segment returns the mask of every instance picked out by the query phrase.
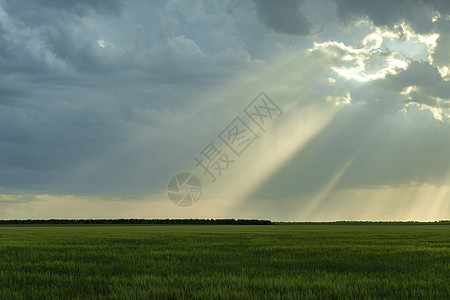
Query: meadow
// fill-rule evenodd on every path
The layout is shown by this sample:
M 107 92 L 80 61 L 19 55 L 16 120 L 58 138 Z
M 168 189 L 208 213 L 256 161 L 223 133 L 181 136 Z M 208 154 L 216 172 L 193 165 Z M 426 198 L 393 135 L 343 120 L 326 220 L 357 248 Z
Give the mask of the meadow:
M 43 226 L 9 225 L 0 226 L 0 299 L 356 299 L 450 299 L 450 225 L 396 225 L 268 225 L 264 226 L 226 225 L 50 225 Z

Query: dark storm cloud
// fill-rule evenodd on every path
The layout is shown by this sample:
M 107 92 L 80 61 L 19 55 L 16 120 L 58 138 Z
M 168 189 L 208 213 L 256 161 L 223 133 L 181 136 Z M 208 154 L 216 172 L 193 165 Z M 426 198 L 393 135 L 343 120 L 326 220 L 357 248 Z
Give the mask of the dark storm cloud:
M 380 85 L 393 89 L 399 92 L 404 88 L 409 86 L 432 87 L 438 84 L 443 81 L 443 80 L 437 68 L 433 66 L 428 62 L 422 61 L 412 61 L 406 70 L 402 70 L 397 74 L 388 74 L 385 78 L 378 81 Z
M 65 0 L 28 0 L 20 1 L 19 5 L 17 1 L 11 0 L 5 0 L 5 10 L 8 12 L 13 12 L 18 14 L 28 20 L 36 20 L 40 17 L 34 13 L 36 13 L 35 8 L 40 12 L 43 10 L 53 9 L 72 13 L 82 15 L 87 13 L 91 10 L 95 10 L 96 13 L 103 14 L 118 14 L 122 10 L 124 1 L 120 0 L 79 0 L 75 1 Z
M 368 17 L 378 26 L 384 26 L 382 25 L 392 26 L 402 21 L 408 21 L 416 31 L 421 33 L 428 32 L 434 27 L 431 21 L 431 13 L 438 12 L 445 15 L 450 13 L 450 2 L 446 0 L 408 0 L 404 1 L 380 0 L 375 1 L 369 0 L 333 0 L 336 4 L 338 17 L 343 21 L 346 22 Z
M 224 46 L 211 53 L 205 53 L 192 37 L 188 27 L 182 30 L 175 25 L 168 31 L 166 23 L 176 24 L 179 12 L 167 9 L 160 3 L 135 2 L 131 6 L 122 1 L 0 1 L 0 195 L 4 189 L 51 193 L 132 193 L 152 187 L 165 185 L 181 158 L 189 159 L 194 151 L 196 135 L 207 129 L 186 126 L 192 122 L 192 108 L 204 102 L 203 95 L 222 84 L 221 80 L 253 64 L 245 47 L 234 44 L 235 39 L 224 40 L 221 32 L 223 25 L 212 20 L 204 21 L 200 14 L 199 21 L 208 23 L 199 29 L 208 30 L 213 29 Z M 226 19 L 228 15 L 219 5 L 211 6 L 208 11 Z M 185 9 L 186 19 L 198 12 Z M 182 155 L 186 150 L 193 150 L 187 155 Z
M 304 0 L 281 0 L 277 1 L 265 0 L 252 0 L 256 3 L 257 12 L 259 17 L 266 27 L 271 29 L 276 32 L 294 35 L 308 35 L 311 31 L 311 25 L 304 14 L 302 12 L 300 7 Z
M 0 101 L 0 107 L 1 105 L 8 106 L 20 106 L 21 104 L 21 99 L 22 99 L 26 96 L 25 92 L 18 89 L 16 89 L 8 87 L 3 87 L 0 81 L 0 96 L 1 94 Z
M 433 64 L 440 66 L 450 65 L 450 38 L 449 34 L 441 34 L 439 38 L 438 38 L 436 42 L 437 44 L 435 51 L 433 54 Z M 449 28 L 448 31 L 450 31 Z
M 450 101 L 450 82 L 443 79 L 440 74 L 437 68 L 428 62 L 422 61 L 412 61 L 406 70 L 401 71 L 397 74 L 389 74 L 383 79 L 375 81 L 373 85 L 380 86 L 397 94 L 405 90 L 405 88 L 412 87 L 411 91 L 405 96 L 406 98 L 405 103 L 411 103 L 424 104 L 438 108 L 448 108 Z

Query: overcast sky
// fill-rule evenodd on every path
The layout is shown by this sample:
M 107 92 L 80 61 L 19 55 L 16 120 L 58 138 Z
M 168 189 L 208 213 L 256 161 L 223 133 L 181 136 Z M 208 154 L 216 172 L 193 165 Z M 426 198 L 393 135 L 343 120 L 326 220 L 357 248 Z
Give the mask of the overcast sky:
M 446 0 L 277 0 L 164 1 L 78 0 L 0 0 L 0 218 L 266 218 L 274 220 L 432 220 L 450 219 L 450 2 Z M 195 175 L 202 184 L 201 198 L 192 206 L 180 207 L 169 200 L 167 190 L 171 177 L 184 172 Z M 212 155 L 212 145 L 219 153 L 207 172 L 198 162 L 207 163 L 205 153 Z M 246 132 L 233 152 L 232 128 Z M 260 114 L 251 114 L 256 105 Z

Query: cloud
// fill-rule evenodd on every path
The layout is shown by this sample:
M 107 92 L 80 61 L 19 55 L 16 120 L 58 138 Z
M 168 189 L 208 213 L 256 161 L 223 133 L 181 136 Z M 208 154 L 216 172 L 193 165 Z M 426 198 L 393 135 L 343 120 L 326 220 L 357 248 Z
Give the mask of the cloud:
M 448 81 L 450 78 L 450 55 L 448 49 L 450 49 L 450 39 L 448 34 L 442 34 L 436 41 L 436 47 L 434 52 L 432 56 L 433 65 L 437 66 L 442 76 Z
M 407 68 L 398 72 L 398 74 L 388 74 L 382 84 L 395 88 L 399 92 L 406 87 L 411 86 L 430 87 L 434 86 L 442 81 L 442 78 L 437 68 L 433 66 L 428 62 L 422 61 L 411 61 Z
M 36 13 L 37 11 L 56 10 L 60 12 L 68 12 L 72 14 L 83 15 L 87 14 L 90 10 L 100 14 L 119 14 L 122 10 L 123 6 L 123 2 L 119 0 L 103 1 L 105 0 L 82 0 L 78 1 L 62 0 L 61 1 L 55 0 L 37 0 L 33 1 L 25 0 L 18 4 L 11 0 L 5 0 L 4 5 L 7 11 L 19 14 L 25 19 L 31 21 L 35 21 L 39 18 L 43 18 L 44 16 Z
M 391 27 L 403 21 L 410 23 L 414 30 L 419 33 L 425 33 L 429 32 L 435 27 L 432 20 L 435 13 L 446 15 L 450 13 L 450 4 L 445 0 L 417 0 L 399 1 L 381 0 L 377 1 L 365 0 L 333 0 L 336 4 L 338 17 L 345 22 L 352 22 L 362 18 L 370 18 L 376 26 L 387 26 Z
M 391 106 L 394 102 L 405 106 L 399 108 L 405 112 L 414 107 L 423 111 L 429 111 L 438 121 L 448 121 L 449 112 L 448 108 L 450 99 L 448 98 L 449 82 L 444 73 L 445 65 L 435 65 L 439 60 L 434 60 L 434 56 L 446 56 L 439 50 L 436 55 L 436 49 L 439 44 L 439 34 L 422 35 L 415 32 L 403 23 L 401 31 L 370 25 L 370 32 L 361 38 L 361 46 L 357 47 L 336 41 L 330 41 L 319 43 L 314 43 L 314 47 L 308 50 L 310 56 L 325 63 L 339 76 L 347 80 L 345 85 L 349 86 L 349 93 L 355 103 L 377 101 Z M 363 92 L 356 86 L 357 82 L 367 82 Z
M 355 48 L 344 44 L 340 42 L 330 41 L 322 43 L 315 43 L 313 48 L 309 50 L 310 55 L 322 57 L 329 61 L 330 68 L 342 77 L 359 81 L 369 81 L 384 77 L 388 74 L 395 73 L 399 70 L 406 68 L 407 64 L 398 53 L 389 51 L 387 48 L 381 48 L 381 44 L 375 46 L 371 46 L 366 42 L 364 48 Z
M 283 0 L 279 1 L 263 0 L 253 0 L 255 3 L 257 11 L 259 17 L 266 27 L 271 29 L 276 32 L 281 33 L 295 35 L 307 35 L 311 33 L 312 27 L 306 16 L 301 10 L 301 6 L 304 0 Z
M 450 82 L 444 80 L 441 75 L 438 68 L 432 65 L 428 62 L 420 61 L 412 61 L 406 70 L 402 70 L 397 74 L 388 74 L 384 80 L 379 80 L 373 83 L 389 90 L 395 93 L 402 95 L 406 107 L 416 107 L 421 110 L 428 110 L 433 114 L 434 118 L 440 121 L 448 121 L 450 116 L 450 100 L 449 96 L 450 86 Z

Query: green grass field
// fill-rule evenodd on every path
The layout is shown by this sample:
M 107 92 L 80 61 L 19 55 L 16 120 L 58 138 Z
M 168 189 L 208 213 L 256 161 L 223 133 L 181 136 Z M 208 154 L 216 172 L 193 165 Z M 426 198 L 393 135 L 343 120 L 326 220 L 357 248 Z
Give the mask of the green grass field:
M 0 299 L 172 299 L 176 298 L 195 299 L 370 299 L 398 298 L 419 299 L 450 299 L 450 225 L 280 225 L 266 226 L 178 225 L 114 226 L 0 226 Z

